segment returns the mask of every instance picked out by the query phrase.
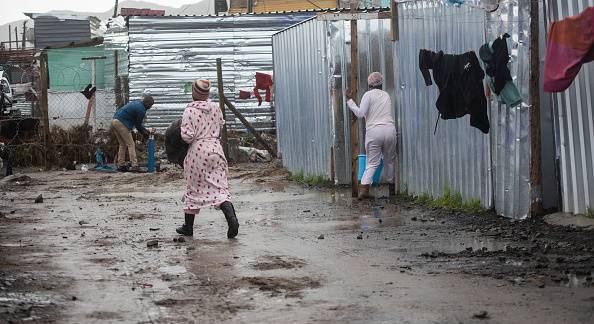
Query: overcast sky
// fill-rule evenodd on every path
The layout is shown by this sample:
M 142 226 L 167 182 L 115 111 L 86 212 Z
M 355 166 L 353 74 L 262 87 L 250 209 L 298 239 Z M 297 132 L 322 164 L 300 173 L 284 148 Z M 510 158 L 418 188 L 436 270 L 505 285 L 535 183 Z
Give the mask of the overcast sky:
M 103 12 L 108 10 L 113 7 L 115 0 L 11 0 L 2 0 L 0 7 L 0 24 L 4 24 L 13 21 L 27 18 L 22 12 L 46 12 L 52 10 L 66 10 L 90 12 Z M 151 2 L 174 7 L 179 7 L 185 4 L 190 3 L 199 2 L 196 0 L 146 0 Z

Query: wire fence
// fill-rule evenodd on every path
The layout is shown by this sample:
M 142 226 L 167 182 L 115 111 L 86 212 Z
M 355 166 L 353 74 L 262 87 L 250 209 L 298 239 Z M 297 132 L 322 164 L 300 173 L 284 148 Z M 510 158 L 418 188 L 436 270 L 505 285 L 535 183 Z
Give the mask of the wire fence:
M 81 163 L 94 164 L 97 150 L 101 150 L 108 164 L 115 161 L 118 143 L 111 131 L 111 121 L 116 110 L 128 101 L 127 75 L 117 75 L 117 55 L 106 56 L 102 47 L 47 50 L 45 56 L 41 54 L 39 63 L 26 67 L 15 65 L 3 66 L 10 81 L 12 103 L 4 105 L 0 119 L 0 158 L 2 158 L 2 176 L 9 173 L 12 166 L 19 167 L 72 168 Z

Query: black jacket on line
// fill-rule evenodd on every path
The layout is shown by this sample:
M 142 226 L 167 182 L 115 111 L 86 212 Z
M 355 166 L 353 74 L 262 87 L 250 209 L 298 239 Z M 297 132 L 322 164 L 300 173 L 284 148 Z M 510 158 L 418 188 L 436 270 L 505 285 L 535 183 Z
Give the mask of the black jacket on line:
M 487 112 L 487 103 L 484 91 L 483 82 L 485 74 L 481 67 L 475 52 L 473 51 L 458 55 L 444 54 L 442 50 L 438 53 L 423 49 L 419 52 L 419 66 L 427 87 L 433 84 L 429 70 L 433 70 L 433 78 L 439 89 L 440 93 L 436 105 L 442 119 L 454 119 L 462 117 L 467 114 L 470 114 L 470 124 L 485 133 L 489 133 L 490 127 Z
M 506 39 L 511 36 L 507 33 L 502 36 L 494 40 L 491 46 L 487 43 L 480 48 L 479 53 L 486 65 L 485 70 L 486 74 L 494 79 L 494 91 L 496 95 L 499 95 L 508 81 L 512 81 L 511 73 L 508 67 L 509 59 L 509 52 Z

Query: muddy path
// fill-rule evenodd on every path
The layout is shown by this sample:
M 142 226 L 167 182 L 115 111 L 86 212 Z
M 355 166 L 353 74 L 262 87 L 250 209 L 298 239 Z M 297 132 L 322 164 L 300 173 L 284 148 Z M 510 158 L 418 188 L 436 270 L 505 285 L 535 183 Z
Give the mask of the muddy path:
M 468 215 L 429 209 L 404 200 L 379 199 L 367 202 L 352 201 L 348 189 L 308 188 L 288 182 L 284 170 L 260 165 L 244 165 L 231 168 L 231 184 L 240 223 L 240 234 L 236 240 L 225 239 L 226 227 L 221 211 L 205 210 L 197 217 L 194 237 L 179 240 L 173 229 L 183 221 L 180 202 L 184 186 L 179 171 L 148 175 L 66 172 L 30 173 L 31 178 L 4 184 L 0 190 L 0 323 L 39 322 L 211 323 L 220 322 L 249 323 L 333 323 L 358 322 L 417 323 L 588 323 L 594 315 L 594 291 L 591 274 L 594 267 L 594 232 L 546 224 L 540 220 L 513 222 L 490 214 Z M 40 193 L 44 202 L 33 203 Z

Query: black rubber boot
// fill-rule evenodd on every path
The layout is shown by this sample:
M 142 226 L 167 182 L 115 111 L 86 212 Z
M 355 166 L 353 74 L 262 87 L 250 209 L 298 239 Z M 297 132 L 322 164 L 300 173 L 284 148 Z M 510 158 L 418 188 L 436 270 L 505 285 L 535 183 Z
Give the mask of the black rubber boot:
M 187 214 L 186 212 L 185 217 L 185 221 L 184 225 L 176 229 L 176 233 L 187 236 L 193 236 L 193 227 L 195 215 L 193 214 Z
M 228 201 L 226 201 L 220 205 L 220 208 L 223 212 L 227 221 L 228 225 L 228 232 L 227 234 L 228 238 L 234 238 L 237 236 L 238 232 L 239 224 L 236 215 L 234 207 L 232 203 Z

